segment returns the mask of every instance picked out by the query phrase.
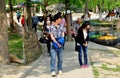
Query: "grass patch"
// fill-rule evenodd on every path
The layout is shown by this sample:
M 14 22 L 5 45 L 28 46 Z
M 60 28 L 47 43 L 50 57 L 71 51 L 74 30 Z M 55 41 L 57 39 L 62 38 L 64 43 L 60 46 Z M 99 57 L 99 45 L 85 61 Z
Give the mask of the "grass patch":
M 10 54 L 17 56 L 17 57 L 22 59 L 23 57 L 23 50 L 22 37 L 21 38 L 18 34 L 14 33 L 9 33 L 8 38 L 8 42 L 9 50 Z
M 120 71 L 120 66 L 117 66 L 117 68 L 108 68 L 106 64 L 103 64 L 101 68 L 108 71 L 112 71 L 116 72 Z
M 97 69 L 95 68 L 97 67 L 93 67 L 93 71 L 95 78 L 98 78 L 99 74 L 100 75 Z

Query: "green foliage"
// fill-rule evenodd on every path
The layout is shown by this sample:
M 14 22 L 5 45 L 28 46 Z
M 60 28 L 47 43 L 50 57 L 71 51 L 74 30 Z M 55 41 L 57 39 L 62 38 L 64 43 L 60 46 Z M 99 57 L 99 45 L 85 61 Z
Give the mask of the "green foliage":
M 85 0 L 70 0 L 70 3 L 76 5 L 78 8 L 82 8 L 85 4 Z
M 110 9 L 112 9 L 118 6 L 120 7 L 120 1 L 116 1 L 118 2 L 114 2 L 114 4 L 111 4 Z
M 48 4 L 50 5 L 51 4 L 62 3 L 65 1 L 63 0 L 48 0 Z
M 101 6 L 103 10 L 110 10 L 116 7 L 117 5 L 120 6 L 120 0 L 88 0 L 88 3 L 89 9 L 93 9 L 94 8 L 98 5 L 100 5 Z M 79 8 L 84 8 L 85 6 L 86 0 L 69 0 L 70 5 L 75 5 Z M 48 3 L 48 5 L 60 3 L 65 3 L 65 0 L 46 0 L 47 1 Z M 15 5 L 19 3 L 23 3 L 27 0 L 11 0 L 13 5 Z M 10 0 L 5 0 L 8 5 L 8 1 Z M 44 0 L 40 0 L 43 2 L 46 1 Z
M 12 1 L 12 5 L 17 5 L 19 3 L 24 3 L 26 1 L 24 0 L 10 0 Z M 5 0 L 7 5 L 8 3 L 9 5 L 9 0 Z
M 23 57 L 23 47 L 21 46 L 23 46 L 22 42 L 22 38 L 18 35 L 15 33 L 9 33 L 8 40 L 9 38 L 8 42 L 9 50 L 10 53 L 17 56 L 17 57 L 22 59 Z
M 90 9 L 95 8 L 98 2 L 98 0 L 94 1 L 96 0 L 90 0 L 89 3 L 89 7 Z

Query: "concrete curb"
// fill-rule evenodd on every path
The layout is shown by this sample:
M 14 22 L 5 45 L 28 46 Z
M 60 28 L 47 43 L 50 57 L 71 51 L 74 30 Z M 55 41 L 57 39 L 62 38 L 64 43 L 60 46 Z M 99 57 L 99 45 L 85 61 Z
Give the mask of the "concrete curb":
M 90 42 L 88 46 L 89 46 L 88 49 L 91 50 L 98 50 L 111 51 L 120 51 L 120 49 L 114 48 L 115 47 L 106 46 L 94 43 L 95 42 Z
M 38 64 L 41 62 L 45 55 L 45 51 L 44 50 L 42 46 L 42 48 L 43 52 L 42 50 L 43 54 L 34 62 L 32 63 L 34 64 L 29 65 L 32 67 L 28 69 L 24 72 L 23 73 L 20 78 L 26 78 L 35 68 L 39 66 Z

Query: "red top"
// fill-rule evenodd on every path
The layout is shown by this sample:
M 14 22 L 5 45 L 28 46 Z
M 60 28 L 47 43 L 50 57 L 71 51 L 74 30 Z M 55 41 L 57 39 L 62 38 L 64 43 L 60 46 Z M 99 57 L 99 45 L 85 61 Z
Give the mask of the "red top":
M 23 16 L 21 19 L 21 23 L 24 28 L 25 22 L 25 18 Z

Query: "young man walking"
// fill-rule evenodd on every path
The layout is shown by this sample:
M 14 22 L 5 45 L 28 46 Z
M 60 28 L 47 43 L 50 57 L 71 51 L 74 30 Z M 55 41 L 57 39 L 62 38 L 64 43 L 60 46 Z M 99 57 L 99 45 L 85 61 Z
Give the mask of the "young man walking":
M 56 55 L 58 59 L 57 66 L 58 70 L 58 74 L 61 75 L 63 74 L 62 71 L 63 55 L 63 49 L 64 39 L 64 35 L 65 29 L 64 31 L 64 26 L 62 26 L 60 25 L 61 21 L 61 16 L 58 14 L 57 13 L 54 17 L 54 25 L 51 26 L 50 31 L 50 36 L 52 41 L 52 45 L 50 46 L 52 46 L 51 51 L 51 58 L 50 63 L 51 71 L 51 75 L 52 77 L 56 76 L 55 66 L 56 64 L 55 65 L 56 61 Z

